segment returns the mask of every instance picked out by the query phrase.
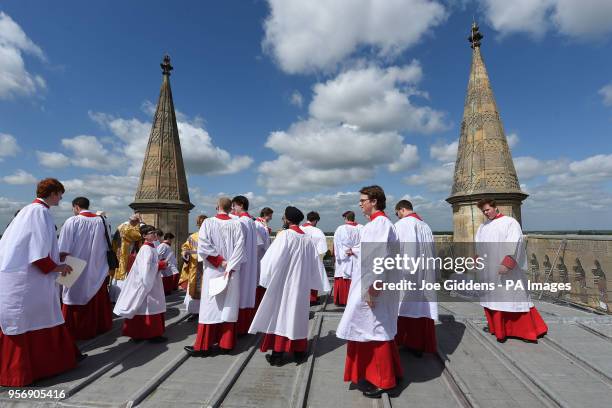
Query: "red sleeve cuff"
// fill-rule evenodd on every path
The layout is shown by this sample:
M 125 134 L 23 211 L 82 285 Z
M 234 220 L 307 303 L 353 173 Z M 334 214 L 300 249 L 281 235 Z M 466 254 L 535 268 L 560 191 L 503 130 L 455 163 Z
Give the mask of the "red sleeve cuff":
M 37 266 L 42 272 L 42 273 L 47 274 L 56 268 L 57 264 L 48 256 L 44 258 L 34 261 L 33 264 Z
M 507 256 L 503 259 L 501 264 L 509 269 L 513 269 L 515 268 L 517 264 L 515 260 L 510 256 Z
M 167 265 L 168 267 L 167 261 L 163 260 L 159 260 L 161 261 L 158 261 L 158 270 L 162 270 L 167 268 Z
M 207 256 L 206 260 L 212 264 L 213 266 L 218 268 L 224 260 L 224 258 L 220 255 L 216 256 Z

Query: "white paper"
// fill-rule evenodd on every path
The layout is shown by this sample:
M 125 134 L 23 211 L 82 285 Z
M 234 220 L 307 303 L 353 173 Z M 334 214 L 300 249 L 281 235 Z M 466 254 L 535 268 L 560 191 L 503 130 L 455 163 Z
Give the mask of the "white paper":
M 56 281 L 59 284 L 65 287 L 70 288 L 74 284 L 81 274 L 87 265 L 87 261 L 71 256 L 67 256 L 64 263 L 68 265 L 72 268 L 72 272 L 64 277 L 60 274 Z
M 209 282 L 209 288 L 208 292 L 209 296 L 215 296 L 219 294 L 224 291 L 227 286 L 229 280 L 227 278 L 226 280 L 224 276 L 218 276 L 220 277 L 210 279 Z

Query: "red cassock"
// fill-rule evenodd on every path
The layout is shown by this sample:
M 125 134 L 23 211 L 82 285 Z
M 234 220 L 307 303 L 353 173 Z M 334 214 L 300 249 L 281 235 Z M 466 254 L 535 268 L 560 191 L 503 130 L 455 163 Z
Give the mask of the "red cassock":
M 485 313 L 487 320 L 490 333 L 495 335 L 498 340 L 502 341 L 509 337 L 514 337 L 533 341 L 547 333 L 548 328 L 546 324 L 535 307 L 531 307 L 528 312 L 513 312 L 493 310 L 488 308 L 484 308 Z
M 398 346 L 404 346 L 414 350 L 430 353 L 437 353 L 437 344 L 435 326 L 435 320 L 425 317 L 415 318 L 399 316 L 395 341 Z
M 160 314 L 146 315 L 135 315 L 133 318 L 124 320 L 122 331 L 122 335 L 130 337 L 134 339 L 148 339 L 158 337 L 163 335 L 165 331 L 165 313 L 158 313 Z
M 318 300 L 318 291 L 316 290 L 311 290 L 310 295 L 310 302 L 312 303 L 316 303 Z
M 236 343 L 236 323 L 232 322 L 222 322 L 224 323 L 206 324 L 202 323 L 198 324 L 197 336 L 193 348 L 197 351 L 206 351 L 212 349 L 216 343 L 222 349 L 230 350 L 234 348 Z
M 11 387 L 21 387 L 30 384 L 39 379 L 55 375 L 76 367 L 76 357 L 79 353 L 65 323 L 54 327 L 31 331 L 17 335 L 4 335 L 0 329 L 0 385 Z
M 62 304 L 62 312 L 68 329 L 75 340 L 85 340 L 93 338 L 112 329 L 112 308 L 108 291 L 108 277 L 94 296 L 86 305 L 70 305 Z
M 166 295 L 170 295 L 173 291 L 176 285 L 176 280 L 175 276 L 179 276 L 177 275 L 169 275 L 171 276 L 166 276 L 162 277 L 163 287 L 165 296 Z
M 369 341 L 365 342 L 347 341 L 347 354 L 345 362 L 344 381 L 351 381 L 355 384 L 364 379 L 377 387 L 384 389 L 390 389 L 395 387 L 398 379 L 403 378 L 403 371 L 397 347 L 394 341 Z
M 256 303 L 255 310 L 257 310 L 265 294 L 266 290 L 267 289 L 261 286 L 257 286 L 256 293 Z
M 266 333 L 261 343 L 260 347 L 260 351 L 265 352 L 269 350 L 273 350 L 275 352 L 305 352 L 307 349 L 307 339 L 298 339 L 292 340 L 286 337 L 270 333 Z
M 348 279 L 337 277 L 334 280 L 334 286 L 333 290 L 334 294 L 334 304 L 338 306 L 345 306 L 347 302 L 349 290 L 350 290 L 351 279 Z
M 239 308 L 238 319 L 236 323 L 236 329 L 237 335 L 247 334 L 256 312 L 256 308 Z

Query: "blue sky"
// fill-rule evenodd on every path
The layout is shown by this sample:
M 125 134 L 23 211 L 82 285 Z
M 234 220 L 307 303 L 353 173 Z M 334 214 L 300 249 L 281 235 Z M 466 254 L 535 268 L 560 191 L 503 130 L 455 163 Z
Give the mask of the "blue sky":
M 291 0 L 202 2 L 120 1 L 96 2 L 63 1 L 60 6 L 48 2 L 7 0 L 0 5 L 0 146 L 0 225 L 6 225 L 14 211 L 31 199 L 36 179 L 54 175 L 68 186 L 64 207 L 54 210 L 59 224 L 68 216 L 68 201 L 76 195 L 88 195 L 96 209 L 106 209 L 115 225 L 129 213 L 161 80 L 159 62 L 167 51 L 175 68 L 171 81 L 195 213 L 210 213 L 218 194 L 248 194 L 255 212 L 267 204 L 277 210 L 273 226 L 279 226 L 279 214 L 288 203 L 322 213 L 322 229 L 331 230 L 341 222 L 341 212 L 356 207 L 358 188 L 375 183 L 383 186 L 394 202 L 407 195 L 435 230 L 451 230 L 451 207 L 443 201 L 449 193 L 471 57 L 467 36 L 474 15 L 485 37 L 482 50 L 522 186 L 530 195 L 523 207 L 524 229 L 612 229 L 608 208 L 612 203 L 612 150 L 609 143 L 612 126 L 612 3 L 605 0 L 540 0 L 513 2 L 494 0 L 401 0 L 380 2 L 368 0 L 299 1 Z

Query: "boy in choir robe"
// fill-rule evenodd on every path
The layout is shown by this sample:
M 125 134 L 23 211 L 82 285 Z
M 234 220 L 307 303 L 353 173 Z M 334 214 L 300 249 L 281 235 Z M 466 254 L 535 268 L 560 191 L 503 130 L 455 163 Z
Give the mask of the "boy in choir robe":
M 253 318 L 255 314 L 256 290 L 258 282 L 257 280 L 258 258 L 257 260 L 258 247 L 257 232 L 255 222 L 248 212 L 249 204 L 248 199 L 244 196 L 239 195 L 232 199 L 232 212 L 238 219 L 242 227 L 244 236 L 244 256 L 242 265 L 240 267 L 240 299 L 238 320 L 236 326 L 237 335 L 242 335 L 247 334 Z
M 193 321 L 197 320 L 199 312 L 203 274 L 203 262 L 198 259 L 197 251 L 198 245 L 199 229 L 208 216 L 202 214 L 197 216 L 196 221 L 197 231 L 191 234 L 185 243 L 181 247 L 181 253 L 184 262 L 179 281 L 179 286 L 186 290 L 184 302 L 187 312 L 191 314 L 189 321 Z
M 64 276 L 72 271 L 70 266 L 61 264 L 54 220 L 49 208 L 58 205 L 65 190 L 62 184 L 56 179 L 49 178 L 38 182 L 35 201 L 21 209 L 7 228 L 0 240 L 0 385 L 8 387 L 23 387 L 41 378 L 52 376 L 74 368 L 78 360 L 86 355 L 80 354 L 69 331 L 64 322 L 60 306 L 59 287 L 56 280 L 60 274 Z
M 318 255 L 312 240 L 298 226 L 304 217 L 301 211 L 294 207 L 286 207 L 284 221 L 288 228 L 277 236 L 262 259 L 260 284 L 267 289 L 249 331 L 251 333 L 263 332 L 265 335 L 260 346 L 262 353 L 272 349 L 272 354 L 265 355 L 267 360 L 271 365 L 282 365 L 283 353 L 292 352 L 297 363 L 302 362 L 306 356 L 309 314 L 309 293 L 311 289 L 323 289 L 318 266 Z
M 137 251 L 139 243 L 142 238 L 140 232 L 140 228 L 141 220 L 139 214 L 133 214 L 128 221 L 120 225 L 117 230 L 119 237 L 120 245 L 117 255 L 119 262 L 119 266 L 114 272 L 109 290 L 112 303 L 116 301 L 124 285 L 128 273 L 131 267 L 131 255 Z
M 334 277 L 334 286 L 333 290 L 334 296 L 334 304 L 338 306 L 345 306 L 347 301 L 351 282 L 351 278 L 353 271 L 359 267 L 358 259 L 355 253 L 359 246 L 361 225 L 355 222 L 355 213 L 352 211 L 347 211 L 342 214 L 345 223 L 337 228 L 334 234 L 333 244 L 335 262 Z
M 547 333 L 547 326 L 531 301 L 529 296 L 525 274 L 527 267 L 526 253 L 521 226 L 513 217 L 505 216 L 498 211 L 495 200 L 486 198 L 479 201 L 477 205 L 486 218 L 485 222 L 478 228 L 475 239 L 477 256 L 481 257 L 485 264 L 484 270 L 478 272 L 480 280 L 490 283 L 501 284 L 502 288 L 491 291 L 483 291 L 479 302 L 483 307 L 488 324 L 483 330 L 495 336 L 499 342 L 505 342 L 508 337 L 519 338 L 526 342 L 537 343 L 537 339 Z M 522 282 L 523 288 L 515 286 L 507 290 L 505 288 L 507 281 Z
M 114 308 L 114 313 L 125 318 L 122 334 L 131 338 L 136 341 L 147 339 L 154 343 L 168 341 L 163 335 L 165 331 L 165 317 L 166 305 L 160 269 L 164 269 L 167 265 L 165 261 L 159 261 L 158 253 L 154 246 L 154 242 L 157 238 L 156 230 L 153 226 L 145 225 L 139 230 L 145 241 L 139 250 Z
M 245 253 L 243 228 L 239 220 L 230 218 L 231 200 L 227 197 L 221 197 L 218 201 L 217 206 L 218 212 L 216 216 L 208 218 L 203 222 L 199 233 L 198 256 L 204 260 L 204 270 L 197 336 L 193 346 L 184 346 L 189 356 L 197 356 L 201 357 L 209 355 L 215 344 L 223 352 L 227 352 L 235 347 L 236 339 L 236 323 L 238 319 L 238 314 L 240 298 L 240 275 Z M 212 294 L 209 290 L 211 280 L 217 278 L 224 278 L 225 286 L 221 292 Z
M 63 287 L 63 297 L 62 312 L 67 326 L 75 340 L 83 340 L 90 339 L 108 331 L 112 328 L 112 308 L 108 291 L 107 282 L 109 268 L 107 258 L 109 230 L 104 219 L 89 210 L 90 202 L 86 197 L 77 197 L 72 202 L 74 216 L 67 219 L 60 230 L 59 243 L 60 259 L 64 260 L 67 254 L 87 262 L 86 267 L 71 288 Z
M 316 247 L 319 258 L 318 264 L 322 283 L 322 290 L 325 292 L 329 292 L 331 288 L 325 269 L 323 262 L 323 259 L 328 250 L 326 237 L 322 230 L 316 227 L 316 226 L 320 220 L 320 216 L 317 212 L 311 211 L 306 215 L 307 222 L 302 225 L 301 228 L 312 240 Z M 310 304 L 318 304 L 318 290 L 311 290 L 310 295 Z
M 434 290 L 408 290 L 400 293 L 400 299 L 397 328 L 396 343 L 419 358 L 423 352 L 432 353 L 437 353 L 437 344 L 435 328 L 435 322 L 438 318 L 437 296 Z M 413 209 L 412 203 L 407 200 L 400 200 L 395 207 L 395 212 L 399 220 L 395 224 L 400 242 L 400 255 L 406 255 L 410 258 L 415 260 L 420 257 L 432 260 L 435 256 L 435 248 L 434 239 L 431 229 Z M 422 282 L 436 283 L 435 265 L 420 265 L 417 270 L 403 270 L 403 279 L 414 282 L 417 289 L 422 287 Z
M 176 257 L 172 248 L 172 242 L 175 237 L 174 234 L 168 232 L 163 235 L 163 240 L 157 248 L 159 259 L 166 261 L 167 267 L 161 270 L 164 291 L 165 295 L 171 294 L 175 287 L 176 277 L 179 273 L 177 266 Z
M 273 210 L 268 207 L 264 207 L 261 211 L 259 216 L 255 221 L 257 236 L 258 249 L 257 252 L 258 261 L 257 266 L 257 279 L 258 285 L 256 289 L 256 300 L 255 309 L 258 308 L 265 293 L 265 288 L 259 284 L 261 272 L 261 260 L 271 243 L 271 233 L 272 231 L 268 224 L 271 220 L 273 215 Z
M 362 188 L 359 203 L 364 215 L 371 220 L 361 230 L 360 244 L 357 253 L 361 267 L 354 271 L 346 307 L 336 333 L 337 337 L 348 340 L 344 376 L 344 380 L 357 384 L 363 380 L 369 382 L 373 387 L 363 392 L 366 397 L 379 398 L 382 394 L 395 387 L 399 378 L 403 376 L 398 350 L 394 340 L 397 329 L 397 319 L 399 296 L 396 290 L 382 290 L 381 285 L 385 283 L 397 283 L 398 279 L 393 269 L 383 271 L 379 274 L 374 272 L 373 264 L 376 258 L 384 259 L 394 257 L 399 249 L 399 242 L 394 225 L 385 215 L 386 197 L 381 187 L 375 185 Z

